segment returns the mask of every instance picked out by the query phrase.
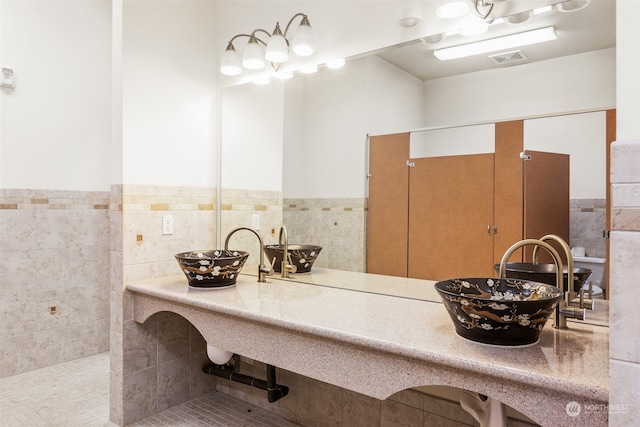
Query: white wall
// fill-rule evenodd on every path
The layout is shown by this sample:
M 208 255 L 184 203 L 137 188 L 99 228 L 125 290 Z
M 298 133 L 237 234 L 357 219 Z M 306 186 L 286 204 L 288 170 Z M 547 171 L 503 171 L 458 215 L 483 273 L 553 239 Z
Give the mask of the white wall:
M 216 77 L 218 73 L 216 47 L 216 2 L 188 1 L 125 1 L 123 9 L 122 72 L 122 179 L 124 183 L 203 187 L 216 185 Z
M 616 108 L 616 64 L 615 49 L 612 48 L 549 60 L 426 81 L 424 92 L 426 101 L 424 126 L 429 127 L 503 120 L 588 110 Z
M 525 150 L 531 150 L 570 154 L 570 198 L 575 199 L 604 199 L 606 195 L 606 113 L 602 111 L 526 120 L 524 122 L 524 146 Z
M 326 70 L 321 74 L 305 80 L 304 85 L 288 86 L 288 91 L 302 90 L 303 95 L 288 95 L 288 99 L 294 98 L 303 103 L 295 119 L 299 121 L 296 130 L 285 142 L 284 189 L 285 197 L 328 198 L 352 198 L 363 197 L 365 193 L 365 172 L 366 134 L 390 133 L 420 126 L 422 108 L 421 81 L 376 57 L 367 57 L 348 62 L 344 69 L 337 71 Z
M 283 135 L 283 121 L 284 97 L 283 82 L 279 81 L 263 86 L 249 84 L 225 88 L 222 95 L 222 121 L 221 127 L 222 143 L 221 152 L 223 160 L 221 178 L 225 188 L 232 189 L 241 189 L 282 191 Z
M 108 190 L 110 185 L 111 97 L 111 2 L 100 0 L 84 1 L 0 1 L 1 66 L 13 68 L 16 75 L 15 89 L 0 88 L 0 188 L 62 189 L 67 190 Z
M 416 132 L 412 132 L 410 136 L 410 158 L 416 158 L 447 156 L 471 154 L 495 153 L 495 126 L 492 124 L 483 124 L 481 125 L 465 126 Z

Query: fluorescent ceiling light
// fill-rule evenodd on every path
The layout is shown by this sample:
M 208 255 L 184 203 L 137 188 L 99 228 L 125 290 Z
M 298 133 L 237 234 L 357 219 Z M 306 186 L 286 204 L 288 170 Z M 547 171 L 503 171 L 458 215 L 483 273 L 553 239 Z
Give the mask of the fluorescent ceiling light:
M 434 54 L 438 59 L 443 61 L 465 57 L 506 49 L 534 44 L 557 39 L 554 26 L 550 26 L 539 29 L 481 41 L 467 44 L 434 50 Z

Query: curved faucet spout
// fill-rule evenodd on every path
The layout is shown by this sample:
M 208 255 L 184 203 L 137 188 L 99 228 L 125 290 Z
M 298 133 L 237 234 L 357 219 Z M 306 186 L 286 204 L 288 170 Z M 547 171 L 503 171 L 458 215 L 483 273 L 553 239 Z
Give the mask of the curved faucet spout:
M 563 291 L 567 292 L 569 295 L 573 296 L 573 284 L 575 279 L 573 275 L 574 267 L 573 257 L 569 246 L 565 240 L 556 235 L 550 234 L 542 237 L 538 240 L 543 241 L 553 240 L 560 244 L 565 253 L 567 261 L 567 284 L 563 287 Z M 532 264 L 538 264 L 538 253 L 537 255 L 538 246 L 534 246 L 532 254 Z
M 574 262 L 570 247 L 566 241 L 557 235 L 549 234 L 538 239 L 541 241 L 553 240 L 560 244 L 565 253 L 567 261 L 567 283 L 563 285 L 563 290 L 565 293 L 565 304 L 568 306 L 574 305 L 581 308 L 594 309 L 594 303 L 591 292 L 589 292 L 588 297 L 585 298 L 585 293 L 584 289 L 580 289 L 578 304 L 573 304 L 576 297 L 575 286 L 576 278 L 574 272 Z M 538 256 L 537 251 L 538 247 L 537 246 L 533 248 L 532 257 L 532 264 L 538 264 Z
M 258 267 L 258 282 L 266 282 L 266 276 L 271 274 L 271 269 L 266 267 L 264 263 L 264 244 L 262 238 L 257 231 L 251 228 L 247 227 L 240 227 L 231 231 L 226 237 L 224 246 L 225 250 L 228 250 L 228 244 L 230 239 L 232 235 L 238 231 L 242 230 L 246 230 L 251 232 L 258 238 L 260 246 L 260 253 L 259 255 L 260 259 L 260 263 Z
M 286 228 L 284 224 L 280 227 L 279 236 L 279 240 L 278 245 L 283 245 L 283 259 L 281 263 L 281 275 L 284 279 L 288 277 L 289 272 L 294 273 L 298 270 L 292 261 L 291 256 L 288 252 L 288 237 Z
M 506 277 L 506 271 L 508 260 L 515 251 L 525 246 L 531 246 L 542 247 L 548 251 L 552 257 L 556 266 L 556 285 L 559 289 L 563 289 L 562 282 L 563 284 L 563 267 L 562 260 L 556 250 L 549 244 L 539 240 L 533 239 L 525 239 L 514 244 L 506 251 L 501 260 L 499 271 L 500 278 Z
M 543 241 L 534 239 L 526 239 L 512 245 L 505 253 L 501 259 L 499 272 L 500 278 L 506 277 L 506 269 L 508 261 L 511 256 L 516 250 L 528 245 L 535 246 L 534 250 L 541 247 L 547 250 L 553 258 L 556 268 L 556 286 L 563 291 L 563 298 L 556 307 L 554 328 L 567 328 L 567 317 L 575 318 L 583 320 L 585 315 L 585 309 L 579 310 L 571 306 L 565 301 L 566 295 L 563 284 L 563 266 L 561 257 L 556 250 L 549 244 Z

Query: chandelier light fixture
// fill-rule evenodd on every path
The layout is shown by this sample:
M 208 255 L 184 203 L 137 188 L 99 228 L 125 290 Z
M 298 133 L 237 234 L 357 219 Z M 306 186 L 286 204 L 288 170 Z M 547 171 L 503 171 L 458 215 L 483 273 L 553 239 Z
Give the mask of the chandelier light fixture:
M 267 61 L 275 71 L 279 70 L 281 64 L 288 61 L 290 50 L 297 56 L 304 57 L 312 55 L 315 51 L 315 36 L 306 14 L 296 13 L 289 21 L 283 34 L 278 21 L 274 30 L 270 33 L 263 29 L 257 29 L 249 34 L 238 34 L 231 38 L 221 59 L 221 73 L 226 75 L 233 76 L 241 74 L 244 68 L 251 70 L 259 70 L 265 67 Z M 249 39 L 241 57 L 233 45 L 235 40 L 244 36 Z M 301 18 L 300 24 L 289 39 L 289 29 L 296 18 Z M 263 32 L 266 36 L 265 41 L 257 36 Z

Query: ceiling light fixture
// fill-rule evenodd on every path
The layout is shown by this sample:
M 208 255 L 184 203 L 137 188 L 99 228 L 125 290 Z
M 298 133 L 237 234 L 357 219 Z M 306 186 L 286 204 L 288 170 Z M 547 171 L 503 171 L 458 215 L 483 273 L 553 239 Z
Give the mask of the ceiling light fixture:
M 417 26 L 422 23 L 422 19 L 420 17 L 414 16 L 408 16 L 410 17 L 405 17 L 398 20 L 397 23 L 400 27 L 407 28 L 411 28 Z
M 304 74 L 312 74 L 318 71 L 318 66 L 315 64 L 305 64 L 301 66 L 299 71 Z
M 244 68 L 255 70 L 264 68 L 266 61 L 270 62 L 273 69 L 277 71 L 282 63 L 289 60 L 289 48 L 298 56 L 306 57 L 312 55 L 315 51 L 315 35 L 305 14 L 297 12 L 289 21 L 283 34 L 277 21 L 273 34 L 261 29 L 256 29 L 250 34 L 238 34 L 231 38 L 221 59 L 221 73 L 232 76 L 241 74 Z M 240 37 L 248 37 L 249 41 L 245 47 L 242 57 L 236 52 L 233 42 Z M 290 42 L 287 36 L 291 25 L 298 16 L 302 18 Z M 258 37 L 256 33 L 264 33 L 268 38 L 267 43 Z
M 557 4 L 556 5 L 557 10 L 561 12 L 572 12 L 580 10 L 584 8 L 590 4 L 590 0 L 568 0 Z
M 471 0 L 474 6 L 474 11 L 476 12 L 477 16 L 484 20 L 487 19 L 493 10 L 494 5 L 493 1 L 485 0 Z M 479 10 L 482 8 L 486 10 L 483 11 Z
M 338 69 L 342 68 L 345 64 L 346 62 L 344 58 L 335 58 L 331 59 L 326 62 L 326 66 L 331 69 Z
M 504 50 L 543 42 L 557 39 L 554 26 L 551 26 L 533 30 L 509 35 L 492 39 L 445 48 L 434 50 L 434 55 L 440 60 L 444 61 L 486 53 L 500 50 Z
M 534 12 L 530 10 L 523 12 L 503 17 L 504 21 L 510 24 L 520 24 L 524 23 L 528 21 L 532 18 Z
M 442 41 L 447 36 L 443 33 L 440 33 L 425 37 L 424 37 L 420 39 L 424 44 L 436 44 Z

